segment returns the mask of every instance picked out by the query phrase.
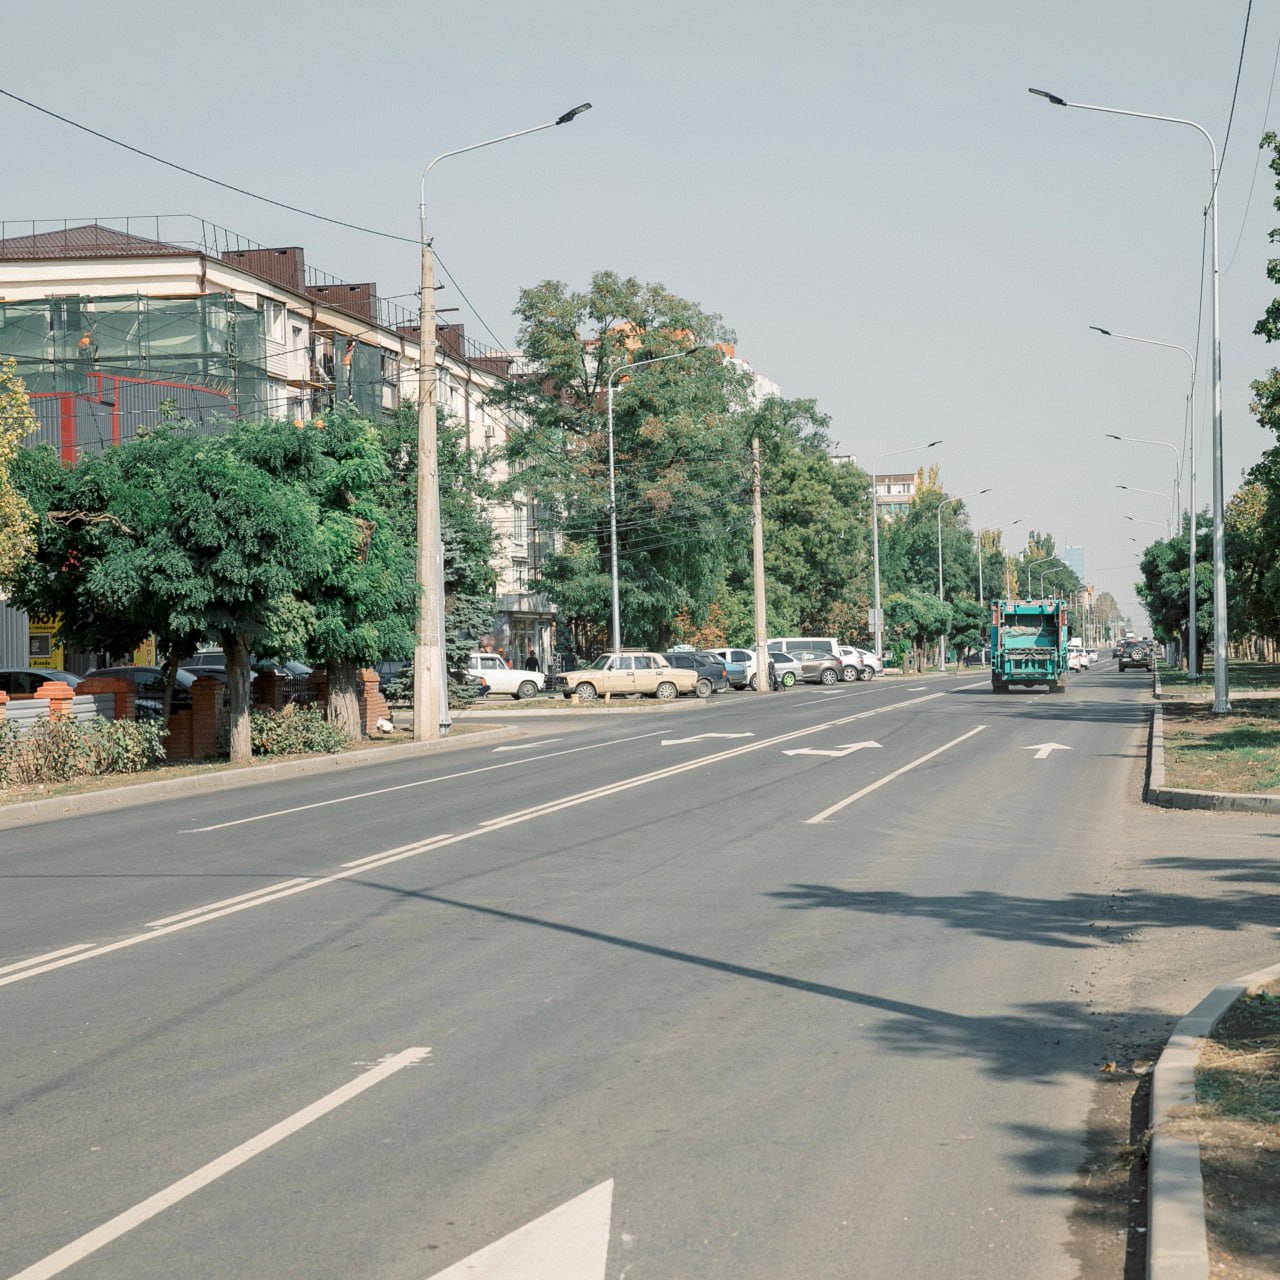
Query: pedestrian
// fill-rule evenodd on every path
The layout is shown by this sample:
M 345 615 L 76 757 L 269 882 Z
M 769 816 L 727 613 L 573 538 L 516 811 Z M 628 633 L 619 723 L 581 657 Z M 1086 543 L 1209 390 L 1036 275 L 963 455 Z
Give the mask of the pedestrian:
M 497 651 L 500 658 L 507 668 L 511 668 L 513 664 L 506 654 L 505 648 L 500 646 Z
M 525 664 L 525 670 L 532 672 L 540 672 L 540 665 L 533 645 L 531 643 L 528 648 L 528 652 Z

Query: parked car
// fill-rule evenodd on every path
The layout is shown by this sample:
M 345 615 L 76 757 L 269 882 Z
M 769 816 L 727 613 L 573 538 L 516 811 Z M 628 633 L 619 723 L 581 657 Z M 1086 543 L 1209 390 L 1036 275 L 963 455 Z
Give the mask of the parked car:
M 1140 667 L 1149 672 L 1154 669 L 1154 647 L 1151 642 L 1143 640 L 1126 640 L 1122 646 L 1118 659 L 1119 672 L 1124 672 L 1132 667 Z
M 718 656 L 700 652 L 678 651 L 668 651 L 662 655 L 671 666 L 693 671 L 699 676 L 699 682 L 695 689 L 696 697 L 707 697 L 710 693 L 724 691 L 730 687 L 724 663 Z
M 867 652 L 855 646 L 840 646 L 840 654 L 845 664 L 843 679 L 871 680 L 879 669 L 873 664 L 878 660 L 873 653 L 868 656 Z
M 867 669 L 867 674 L 862 678 L 870 679 L 879 674 L 883 674 L 884 664 L 883 658 L 872 650 L 855 646 L 856 651 Z
M 730 683 L 736 689 L 749 688 L 756 689 L 756 655 L 752 650 L 744 647 L 713 648 L 705 651 L 723 659 Z
M 497 653 L 473 652 L 468 657 L 467 672 L 483 679 L 490 693 L 508 694 L 516 700 L 531 698 L 544 689 L 546 679 L 544 673 L 508 667 L 506 661 Z
M 780 650 L 770 652 L 770 659 L 775 679 L 775 688 L 791 688 L 800 680 L 801 665 L 798 659 L 793 654 Z
M 844 665 L 842 657 L 825 650 L 805 650 L 788 650 L 791 657 L 797 661 L 800 669 L 796 676 L 800 681 L 828 685 L 834 685 L 843 679 Z
M 702 679 L 697 672 L 681 667 L 674 667 L 660 654 L 641 651 L 616 651 L 602 654 L 586 667 L 563 673 L 557 678 L 557 688 L 567 698 L 574 698 L 583 703 L 592 702 L 604 695 L 639 695 L 671 700 L 682 694 L 694 694 L 703 683 L 706 687 L 701 696 L 710 696 L 710 682 Z
M 40 686 L 47 682 L 59 682 L 67 684 L 73 688 L 84 678 L 59 669 L 43 668 L 14 668 L 0 671 L 0 691 L 12 696 L 21 696 L 34 695 Z
M 162 716 L 166 672 L 164 668 L 153 666 L 122 665 L 93 671 L 91 675 L 123 678 L 132 681 L 135 686 L 135 708 L 138 719 L 158 719 Z M 192 704 L 192 688 L 198 676 L 194 673 L 179 666 L 176 675 L 171 704 L 171 711 L 191 709 Z

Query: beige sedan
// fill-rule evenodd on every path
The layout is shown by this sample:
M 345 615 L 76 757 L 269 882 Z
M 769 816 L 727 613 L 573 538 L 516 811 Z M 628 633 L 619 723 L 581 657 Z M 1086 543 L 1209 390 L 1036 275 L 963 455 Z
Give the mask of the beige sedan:
M 604 696 L 643 695 L 668 700 L 693 692 L 698 678 L 695 671 L 671 667 L 660 654 L 646 652 L 611 652 L 600 655 L 589 667 L 562 674 L 559 678 L 560 688 L 566 698 L 575 698 L 581 703 L 591 703 Z

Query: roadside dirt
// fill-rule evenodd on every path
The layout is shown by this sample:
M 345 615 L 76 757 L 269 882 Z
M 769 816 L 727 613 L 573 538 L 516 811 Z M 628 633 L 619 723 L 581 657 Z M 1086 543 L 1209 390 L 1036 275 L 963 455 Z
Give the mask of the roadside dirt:
M 1261 698 L 1233 698 L 1231 716 L 1215 715 L 1209 704 L 1165 700 L 1164 707 L 1165 786 L 1176 788 L 1230 792 L 1259 792 L 1280 788 L 1280 700 Z
M 1175 1120 L 1175 1130 L 1199 1140 L 1210 1251 L 1210 1275 L 1221 1280 L 1273 1280 L 1280 1275 L 1280 983 L 1275 983 L 1263 994 L 1239 1000 L 1220 1022 L 1203 1049 L 1197 1075 L 1197 1107 Z

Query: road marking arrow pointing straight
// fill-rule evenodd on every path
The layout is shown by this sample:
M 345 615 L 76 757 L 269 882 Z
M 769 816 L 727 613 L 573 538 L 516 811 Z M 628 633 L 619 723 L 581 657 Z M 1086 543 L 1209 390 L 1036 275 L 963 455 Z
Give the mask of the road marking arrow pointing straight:
M 1051 743 L 1044 743 L 1024 747 L 1023 750 L 1034 750 L 1037 754 L 1032 758 L 1037 760 L 1047 758 L 1054 750 L 1071 750 L 1072 748 L 1063 744 Z
M 881 744 L 874 741 L 866 741 L 852 744 L 847 744 L 830 749 L 801 748 L 784 751 L 783 754 L 789 756 L 804 755 L 841 758 L 859 750 L 871 748 L 881 749 Z
M 660 742 L 662 746 L 684 744 L 709 739 L 733 739 L 748 738 L 754 736 L 753 732 L 731 733 L 722 733 L 710 732 L 694 736 L 678 739 L 665 739 Z
M 432 1280 L 605 1280 L 614 1184 L 610 1179 L 436 1275 Z

